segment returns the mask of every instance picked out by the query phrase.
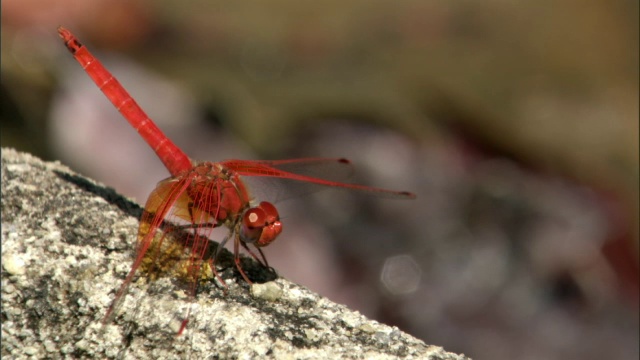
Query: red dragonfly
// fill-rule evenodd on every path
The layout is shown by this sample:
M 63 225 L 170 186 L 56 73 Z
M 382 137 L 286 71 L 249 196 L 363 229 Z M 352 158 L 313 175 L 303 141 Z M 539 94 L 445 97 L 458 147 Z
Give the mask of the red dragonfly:
M 226 289 L 226 283 L 217 272 L 215 264 L 218 253 L 229 239 L 233 239 L 235 265 L 241 275 L 248 284 L 253 284 L 242 268 L 239 255 L 241 246 L 263 266 L 268 267 L 268 263 L 261 248 L 270 244 L 282 232 L 283 226 L 276 208 L 270 201 L 258 202 L 252 195 L 245 181 L 254 178 L 265 178 L 287 183 L 313 184 L 362 191 L 393 198 L 412 199 L 416 196 L 409 192 L 400 192 L 331 180 L 330 174 L 323 179 L 314 175 L 349 168 L 350 163 L 347 159 L 313 158 L 266 161 L 242 160 L 227 160 L 219 162 L 193 161 L 168 138 L 159 129 L 115 78 L 70 31 L 60 27 L 57 31 L 68 49 L 104 94 L 153 149 L 172 176 L 161 181 L 148 197 L 140 223 L 137 239 L 137 253 L 131 269 L 118 291 L 105 317 L 104 322 L 110 319 L 138 269 L 146 267 L 149 258 L 156 259 L 162 255 L 163 241 L 179 230 L 182 234 L 180 244 L 188 255 L 186 270 L 194 297 L 199 279 L 207 266 Z M 226 227 L 229 231 L 212 254 L 210 247 L 213 228 Z M 249 243 L 259 251 L 260 258 L 249 248 Z M 179 334 L 185 329 L 188 313 L 180 329 Z

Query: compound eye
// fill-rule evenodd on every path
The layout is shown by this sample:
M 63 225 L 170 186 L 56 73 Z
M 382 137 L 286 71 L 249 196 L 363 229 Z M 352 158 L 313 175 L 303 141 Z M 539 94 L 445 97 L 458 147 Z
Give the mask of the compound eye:
M 282 232 L 282 225 L 280 221 L 278 212 L 274 205 L 268 202 L 261 202 L 258 206 L 248 209 L 243 215 L 240 233 L 241 240 L 246 243 L 251 243 L 259 247 L 265 246 L 272 242 Z
M 277 220 L 279 220 L 279 214 L 277 210 L 273 204 L 269 202 L 264 202 L 264 201 L 259 204 L 258 208 L 262 209 L 264 211 L 266 222 L 271 223 Z
M 264 210 L 258 207 L 254 207 L 256 208 L 251 208 L 246 211 L 243 217 L 243 225 L 249 228 L 262 228 L 266 222 L 267 216 Z

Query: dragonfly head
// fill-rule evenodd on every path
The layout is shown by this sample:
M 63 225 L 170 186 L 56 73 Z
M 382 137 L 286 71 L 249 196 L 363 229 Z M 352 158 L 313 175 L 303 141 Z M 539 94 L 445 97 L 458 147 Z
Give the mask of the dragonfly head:
M 246 243 L 251 243 L 258 247 L 263 247 L 268 245 L 282 232 L 282 224 L 280 221 L 278 212 L 274 205 L 268 202 L 261 202 L 258 206 L 247 209 L 243 215 L 240 233 L 240 239 Z

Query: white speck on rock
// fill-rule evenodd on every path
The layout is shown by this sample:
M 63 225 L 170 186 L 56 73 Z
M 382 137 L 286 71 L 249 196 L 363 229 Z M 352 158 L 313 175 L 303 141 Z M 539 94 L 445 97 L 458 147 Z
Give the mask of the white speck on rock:
M 71 265 L 76 264 L 77 260 L 75 256 L 71 255 L 70 255 L 66 257 L 65 260 L 66 263 Z
M 7 170 L 10 172 L 14 172 L 18 173 L 25 172 L 29 171 L 31 168 L 26 164 L 7 164 Z
M 26 264 L 22 257 L 16 254 L 8 254 L 2 257 L 2 264 L 4 268 L 9 274 L 16 275 L 21 275 L 25 274 L 26 270 Z
M 23 351 L 28 355 L 33 355 L 37 354 L 38 350 L 38 349 L 32 346 L 28 346 L 24 348 L 23 347 Z
M 345 314 L 345 315 L 342 319 L 342 320 L 345 324 L 346 325 L 351 328 L 357 328 L 361 323 L 360 319 L 356 316 L 353 316 L 356 314 Z
M 258 298 L 272 302 L 282 298 L 283 290 L 276 282 L 272 281 L 262 284 L 253 284 L 251 287 L 251 294 L 254 298 Z
M 56 349 L 55 344 L 53 341 L 49 340 L 45 340 L 43 343 L 44 346 L 46 351 L 49 353 L 51 353 L 55 351 Z
M 306 338 L 312 341 L 316 341 L 320 339 L 322 335 L 315 330 L 313 329 L 306 329 L 304 330 Z
M 365 323 L 359 327 L 360 330 L 367 333 L 371 333 L 375 332 L 375 328 L 370 324 L 369 323 Z

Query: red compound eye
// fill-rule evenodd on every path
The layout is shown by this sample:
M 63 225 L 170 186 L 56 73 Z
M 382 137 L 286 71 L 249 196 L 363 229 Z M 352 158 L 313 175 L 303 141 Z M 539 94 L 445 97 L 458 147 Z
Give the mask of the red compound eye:
M 245 227 L 252 228 L 261 227 L 265 225 L 265 221 L 266 217 L 265 211 L 260 208 L 249 208 L 245 213 L 243 217 L 243 223 Z
M 276 221 L 279 221 L 279 214 L 277 210 L 274 205 L 269 202 L 262 202 L 259 204 L 259 208 L 263 210 L 266 217 L 266 221 L 270 223 L 272 223 Z
M 247 243 L 252 243 L 256 246 L 261 247 L 270 244 L 282 232 L 282 225 L 280 221 L 278 212 L 274 205 L 268 202 L 261 202 L 258 206 L 248 209 L 243 216 L 242 226 L 240 234 L 241 240 Z

